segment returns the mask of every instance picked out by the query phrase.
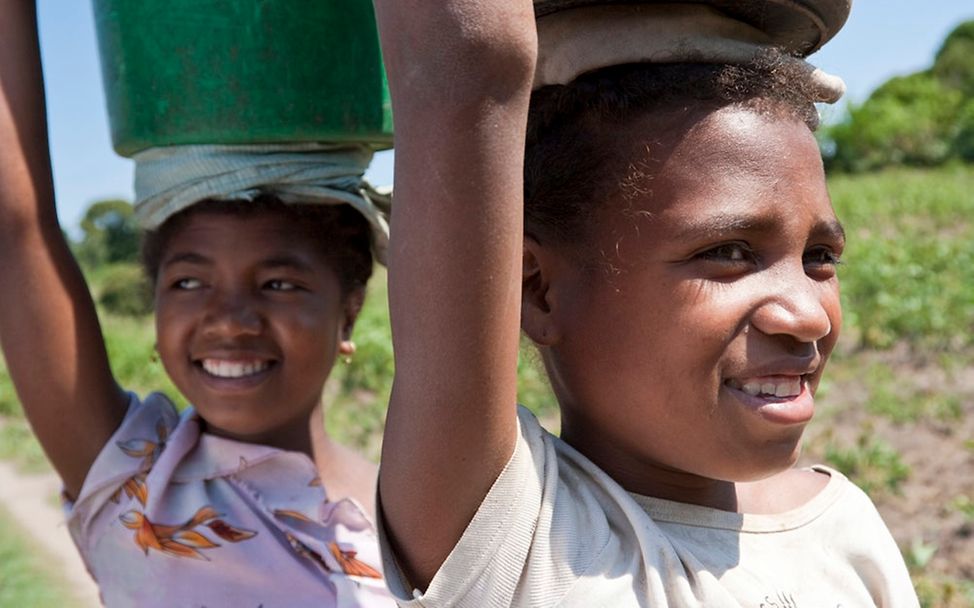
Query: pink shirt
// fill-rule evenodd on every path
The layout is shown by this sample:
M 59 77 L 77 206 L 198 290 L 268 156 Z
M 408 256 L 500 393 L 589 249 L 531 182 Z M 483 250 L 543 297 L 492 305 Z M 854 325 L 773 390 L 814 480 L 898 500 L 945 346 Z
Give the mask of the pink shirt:
M 358 503 L 348 498 L 330 500 L 320 482 L 314 462 L 304 454 L 217 437 L 200 431 L 200 419 L 190 407 L 180 416 L 166 396 L 154 392 L 142 402 L 133 394 L 126 418 L 96 460 L 75 503 L 66 505 L 69 530 L 99 588 L 106 606 L 153 606 L 262 608 L 308 606 L 325 607 L 394 606 L 380 574 L 380 561 L 374 526 Z

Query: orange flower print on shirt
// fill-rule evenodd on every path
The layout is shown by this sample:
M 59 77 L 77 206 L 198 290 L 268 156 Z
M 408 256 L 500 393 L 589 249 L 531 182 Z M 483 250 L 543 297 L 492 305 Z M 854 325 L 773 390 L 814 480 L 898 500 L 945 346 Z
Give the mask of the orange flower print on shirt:
M 144 507 L 148 499 L 148 489 L 145 481 L 149 471 L 155 463 L 159 455 L 164 448 L 169 435 L 170 430 L 161 418 L 156 425 L 156 441 L 138 438 L 117 442 L 116 445 L 127 455 L 134 458 L 142 458 L 138 474 L 128 479 L 112 496 L 111 500 L 117 504 L 123 491 L 127 497 L 135 499 Z
M 274 509 L 274 516 L 281 518 L 290 518 L 298 521 L 314 523 L 314 520 L 302 513 L 298 511 L 286 509 Z
M 351 576 L 356 576 L 381 579 L 382 575 L 374 568 L 356 558 L 357 552 L 353 550 L 344 550 L 340 548 L 336 542 L 330 542 L 329 547 L 333 555 L 341 566 L 344 573 Z
M 146 473 L 141 473 L 130 478 L 112 495 L 111 500 L 116 504 L 120 502 L 121 494 L 123 491 L 128 498 L 134 498 L 144 507 L 148 499 L 148 488 L 145 482 L 147 475 Z
M 382 575 L 376 569 L 357 559 L 355 550 L 342 550 L 335 541 L 328 543 L 330 551 L 346 575 L 381 579 Z M 285 535 L 293 550 L 299 554 L 313 561 L 328 571 L 333 571 L 322 558 L 321 555 L 303 543 L 290 533 L 285 531 Z M 289 510 L 275 510 L 275 515 L 279 517 L 288 517 L 302 521 L 309 522 L 313 520 L 298 512 Z
M 202 525 L 208 528 L 221 539 L 233 543 L 240 542 L 256 536 L 257 532 L 238 528 L 226 523 L 212 507 L 207 506 L 198 510 L 194 516 L 181 525 L 166 525 L 153 523 L 142 513 L 132 510 L 121 515 L 120 519 L 126 527 L 135 531 L 135 543 L 148 555 L 150 548 L 171 556 L 208 560 L 199 550 L 210 549 L 221 546 L 194 529 Z

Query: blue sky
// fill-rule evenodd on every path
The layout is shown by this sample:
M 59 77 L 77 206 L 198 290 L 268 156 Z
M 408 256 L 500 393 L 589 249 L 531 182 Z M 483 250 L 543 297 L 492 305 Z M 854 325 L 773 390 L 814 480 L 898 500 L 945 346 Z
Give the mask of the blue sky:
M 132 198 L 132 165 L 130 161 L 117 157 L 111 148 L 98 61 L 91 4 L 84 0 L 38 0 L 41 42 L 48 101 L 48 116 L 55 185 L 62 224 L 74 233 L 82 212 L 94 200 L 111 197 Z M 939 0 L 922 3 L 904 0 L 855 0 L 848 24 L 834 40 L 812 58 L 812 62 L 829 72 L 843 76 L 848 86 L 847 100 L 862 101 L 872 90 L 891 76 L 908 73 L 928 67 L 942 40 L 951 29 L 965 19 L 974 19 L 974 4 L 969 0 Z M 369 174 L 375 184 L 386 184 L 392 181 L 392 152 L 378 155 Z M 826 120 L 840 112 L 843 102 L 827 112 Z

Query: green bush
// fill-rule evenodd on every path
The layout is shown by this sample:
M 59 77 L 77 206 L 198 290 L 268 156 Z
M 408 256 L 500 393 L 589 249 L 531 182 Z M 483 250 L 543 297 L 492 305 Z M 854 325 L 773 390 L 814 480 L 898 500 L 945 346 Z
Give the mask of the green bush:
M 924 166 L 941 164 L 950 157 L 955 148 L 954 140 L 959 129 L 959 116 L 965 99 L 959 91 L 948 88 L 930 73 L 923 72 L 908 76 L 893 78 L 878 89 L 861 105 L 851 107 L 846 120 L 826 130 L 825 137 L 832 140 L 834 148 L 831 158 L 826 158 L 829 168 L 847 171 L 863 171 L 901 164 Z
M 946 38 L 936 55 L 932 70 L 934 75 L 947 86 L 956 89 L 969 98 L 974 96 L 974 20 L 963 23 L 954 29 Z
M 89 206 L 80 224 L 83 234 L 82 241 L 75 246 L 76 254 L 80 262 L 89 268 L 104 264 L 127 263 L 134 263 L 139 259 L 140 235 L 135 219 L 132 205 L 126 201 L 112 199 L 95 202 Z
M 952 155 L 966 162 L 974 162 L 974 99 L 969 99 L 961 110 L 957 128 L 957 135 L 954 137 Z
M 125 316 L 143 316 L 149 314 L 152 310 L 152 297 L 151 288 L 141 267 L 137 265 L 128 263 L 118 263 L 106 268 L 98 273 L 101 286 L 97 299 L 98 304 L 107 311 L 113 314 Z
M 905 76 L 894 77 L 881 86 L 862 104 L 849 106 L 846 119 L 821 131 L 820 140 L 827 169 L 854 172 L 868 171 L 895 165 L 930 166 L 942 164 L 951 159 L 974 161 L 974 88 L 974 21 L 968 21 L 958 26 L 947 36 L 930 69 Z

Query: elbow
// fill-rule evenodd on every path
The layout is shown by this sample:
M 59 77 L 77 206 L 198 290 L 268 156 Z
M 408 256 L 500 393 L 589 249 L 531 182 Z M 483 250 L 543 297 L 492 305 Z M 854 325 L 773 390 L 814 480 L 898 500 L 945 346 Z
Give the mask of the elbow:
M 448 4 L 448 9 L 433 3 L 404 2 L 412 8 L 401 6 L 378 8 L 384 58 L 387 65 L 391 87 L 403 96 L 424 98 L 432 96 L 449 97 L 452 102 L 465 95 L 498 98 L 530 90 L 538 55 L 537 34 L 533 13 L 533 4 L 525 3 L 526 8 L 500 7 L 492 3 L 457 1 Z

